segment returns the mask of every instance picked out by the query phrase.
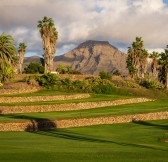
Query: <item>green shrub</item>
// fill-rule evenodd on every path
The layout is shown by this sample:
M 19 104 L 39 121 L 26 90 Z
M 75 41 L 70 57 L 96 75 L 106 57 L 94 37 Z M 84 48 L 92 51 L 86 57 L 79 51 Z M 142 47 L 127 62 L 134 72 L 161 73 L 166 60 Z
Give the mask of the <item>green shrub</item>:
M 56 74 L 47 73 L 37 78 L 37 80 L 40 86 L 42 86 L 48 89 L 51 89 L 56 85 L 57 81 L 58 78 Z
M 28 83 L 26 84 L 37 85 L 38 85 L 38 80 L 39 76 L 37 75 L 29 75 L 31 76 L 27 76 L 23 78 L 23 81 Z
M 81 74 L 81 72 L 73 70 L 72 66 L 65 65 L 59 64 L 57 67 L 56 71 L 60 73 L 58 74 Z
M 111 80 L 112 75 L 108 72 L 102 71 L 99 73 L 100 78 L 103 79 Z
M 113 73 L 113 75 L 118 76 L 122 75 L 121 74 L 119 70 L 115 70 Z
M 140 79 L 139 82 L 140 85 L 146 88 L 153 89 L 163 89 L 164 87 L 164 85 L 158 81 L 153 79 L 147 79 L 143 78 L 145 79 Z
M 134 88 L 140 88 L 141 86 L 137 83 L 135 81 L 121 80 L 112 80 L 112 82 L 113 82 L 115 86 L 120 87 Z
M 24 67 L 24 72 L 27 74 L 43 74 L 44 72 L 44 67 L 39 64 L 40 63 L 34 62 L 29 63 L 31 64 L 26 65 L 25 69 Z

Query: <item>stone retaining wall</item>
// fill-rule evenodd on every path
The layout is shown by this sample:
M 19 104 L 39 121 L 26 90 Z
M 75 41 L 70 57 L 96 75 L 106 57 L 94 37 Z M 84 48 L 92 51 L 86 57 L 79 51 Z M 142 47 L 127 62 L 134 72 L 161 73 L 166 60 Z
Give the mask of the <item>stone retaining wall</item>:
M 34 131 L 47 129 L 60 128 L 65 128 L 76 127 L 87 126 L 105 124 L 109 124 L 124 123 L 135 122 L 151 120 L 157 120 L 168 119 L 168 111 L 164 111 L 166 112 L 159 112 L 143 114 L 130 115 L 114 116 L 103 117 L 87 118 L 66 119 L 62 120 L 56 120 L 38 121 L 34 121 L 34 120 L 26 122 L 10 123 L 1 123 L 0 126 L 0 131 Z
M 39 96 L 23 97 L 0 97 L 0 103 L 5 103 L 20 102 L 31 102 L 46 101 L 61 100 L 69 100 L 76 99 L 87 98 L 91 96 L 88 94 L 75 94 L 73 95 L 65 95 L 49 96 Z
M 121 105 L 126 104 L 139 103 L 144 102 L 153 101 L 152 99 L 142 98 L 133 98 L 131 99 L 119 100 L 111 101 L 107 101 L 93 102 L 69 103 L 63 104 L 49 105 L 45 105 L 27 106 L 1 106 L 0 109 L 0 113 L 3 114 L 24 113 L 33 112 L 44 112 L 59 111 L 63 111 L 80 110 L 84 109 L 99 108 L 109 106 Z
M 71 78 L 71 80 L 82 80 L 88 77 L 96 77 L 99 75 L 85 74 L 58 74 L 58 77 L 63 78 Z M 18 74 L 16 75 L 15 76 L 16 81 L 17 80 L 21 80 L 26 77 L 29 76 L 33 76 L 36 74 Z M 38 74 L 38 76 L 41 76 L 43 74 Z
M 164 112 L 159 112 L 153 113 L 141 114 L 129 115 L 115 116 L 101 117 L 89 118 L 71 119 L 56 121 L 57 128 L 65 128 L 74 127 L 89 126 L 93 125 L 108 124 L 124 123 L 135 122 L 149 120 L 155 120 L 168 119 L 168 111 Z
M 5 88 L 1 88 L 0 90 L 0 94 L 17 94 L 26 93 L 30 93 L 38 91 L 42 89 L 42 88 L 38 86 L 28 85 L 27 83 L 19 82 L 17 83 L 11 83 L 7 86 Z

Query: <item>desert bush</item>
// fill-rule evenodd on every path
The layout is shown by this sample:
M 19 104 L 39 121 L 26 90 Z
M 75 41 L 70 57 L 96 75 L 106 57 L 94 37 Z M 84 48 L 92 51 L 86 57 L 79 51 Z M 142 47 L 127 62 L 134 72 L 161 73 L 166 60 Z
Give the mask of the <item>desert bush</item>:
M 58 78 L 56 74 L 47 73 L 37 78 L 37 80 L 40 86 L 42 86 L 48 89 L 51 89 L 56 85 L 57 81 Z
M 33 85 L 38 86 L 38 81 L 37 81 L 39 77 L 38 75 L 29 75 L 31 76 L 27 76 L 23 78 L 23 81 L 28 83 L 26 84 L 30 84 Z
M 147 78 L 141 78 L 137 79 L 137 80 L 139 84 L 140 85 L 146 88 L 153 89 L 163 89 L 164 87 L 164 85 L 157 80 L 149 76 L 145 77 Z
M 122 75 L 121 74 L 119 70 L 115 70 L 112 75 L 118 76 Z
M 120 87 L 134 88 L 140 88 L 141 86 L 137 83 L 135 81 L 121 80 L 112 80 L 112 82 L 113 82 L 115 86 Z
M 55 86 L 53 87 L 57 90 L 67 92 L 76 92 L 93 93 L 108 93 L 106 94 L 113 93 L 114 91 L 114 89 L 116 89 L 114 85 L 111 81 L 99 78 L 91 78 L 80 81 L 80 80 L 73 81 L 69 79 L 65 78 L 67 79 L 58 79 Z
M 111 80 L 112 75 L 108 72 L 102 71 L 99 73 L 100 78 L 103 79 Z
M 77 71 L 72 68 L 72 66 L 70 66 L 66 65 L 66 66 L 61 64 L 60 63 L 56 69 L 57 72 L 59 72 L 59 74 L 81 74 L 81 72 Z

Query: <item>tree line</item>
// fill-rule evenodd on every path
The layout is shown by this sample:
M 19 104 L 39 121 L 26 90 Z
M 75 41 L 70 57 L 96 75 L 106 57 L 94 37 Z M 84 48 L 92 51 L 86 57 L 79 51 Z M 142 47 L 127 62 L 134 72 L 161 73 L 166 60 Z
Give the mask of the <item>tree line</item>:
M 165 49 L 164 52 L 159 53 L 154 51 L 150 54 L 144 47 L 144 43 L 141 37 L 136 37 L 135 41 L 133 42 L 131 47 L 128 47 L 128 51 L 127 63 L 127 67 L 130 75 L 134 78 L 145 78 L 147 74 L 148 76 L 148 71 L 147 71 L 149 59 L 151 59 L 152 60 L 151 65 L 151 70 L 153 78 L 161 82 L 165 85 L 166 88 L 168 88 L 168 49 Z

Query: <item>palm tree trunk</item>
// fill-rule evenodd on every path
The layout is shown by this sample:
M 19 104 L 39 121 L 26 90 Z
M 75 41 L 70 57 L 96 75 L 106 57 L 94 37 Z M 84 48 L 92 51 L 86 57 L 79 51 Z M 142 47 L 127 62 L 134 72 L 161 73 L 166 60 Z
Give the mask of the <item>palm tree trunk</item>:
M 166 81 L 165 84 L 167 90 L 168 88 L 168 68 L 166 71 Z
M 22 74 L 22 65 L 23 64 L 19 63 L 19 73 Z
M 53 58 L 54 58 L 53 54 L 49 54 L 45 55 L 44 59 L 45 67 L 45 71 L 43 72 L 47 73 L 52 71 L 53 69 Z

